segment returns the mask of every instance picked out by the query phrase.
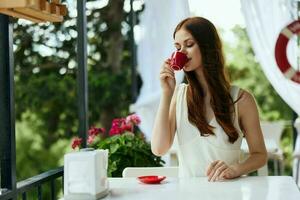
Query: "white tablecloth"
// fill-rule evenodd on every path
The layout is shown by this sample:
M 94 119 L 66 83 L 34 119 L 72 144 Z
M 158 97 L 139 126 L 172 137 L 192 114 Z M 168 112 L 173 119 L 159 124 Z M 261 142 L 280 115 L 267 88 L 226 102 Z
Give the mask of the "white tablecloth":
M 151 185 L 141 183 L 135 178 L 109 178 L 110 188 L 110 194 L 103 199 L 107 200 L 154 200 L 159 199 L 164 200 L 168 199 L 173 200 L 220 200 L 300 200 L 300 193 L 293 179 L 287 176 L 271 176 L 259 177 L 243 177 L 222 182 L 208 182 L 206 177 L 202 177 L 186 179 L 170 178 L 165 179 L 161 184 Z

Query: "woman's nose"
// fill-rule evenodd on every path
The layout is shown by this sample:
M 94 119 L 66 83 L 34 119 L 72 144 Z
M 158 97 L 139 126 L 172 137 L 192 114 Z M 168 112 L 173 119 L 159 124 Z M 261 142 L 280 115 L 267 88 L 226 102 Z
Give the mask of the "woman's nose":
M 179 50 L 179 51 L 183 53 L 187 54 L 186 48 L 184 47 Z

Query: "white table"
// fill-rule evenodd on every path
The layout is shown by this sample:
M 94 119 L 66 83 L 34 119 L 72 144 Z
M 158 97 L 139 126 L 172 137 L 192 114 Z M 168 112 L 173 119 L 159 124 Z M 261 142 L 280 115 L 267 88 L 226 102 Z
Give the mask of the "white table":
M 253 177 L 246 177 L 220 182 L 208 182 L 206 177 L 191 178 L 189 179 L 167 178 L 161 184 L 151 185 L 141 183 L 135 178 L 109 178 L 110 190 L 110 194 L 103 199 L 107 200 L 154 200 L 158 199 L 165 200 L 199 200 L 197 199 L 206 200 L 241 200 L 300 200 L 300 193 L 293 179 L 287 176 L 270 176 L 260 177 L 257 176 Z

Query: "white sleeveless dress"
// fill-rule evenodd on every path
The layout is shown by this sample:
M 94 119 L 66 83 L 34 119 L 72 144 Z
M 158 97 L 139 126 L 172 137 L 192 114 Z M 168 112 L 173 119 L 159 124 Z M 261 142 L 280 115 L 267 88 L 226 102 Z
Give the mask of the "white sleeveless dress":
M 237 103 L 235 106 L 234 125 L 238 131 L 240 137 L 233 144 L 228 141 L 228 137 L 221 126 L 217 123 L 215 117 L 208 123 L 213 126 L 215 135 L 201 136 L 198 129 L 188 121 L 188 111 L 186 98 L 187 84 L 180 84 L 177 89 L 176 106 L 176 125 L 177 127 L 176 134 L 178 145 L 179 176 L 180 177 L 191 177 L 206 176 L 206 169 L 210 163 L 216 160 L 221 160 L 229 165 L 234 164 L 239 162 L 241 150 L 240 150 L 243 134 L 238 124 Z M 238 96 L 239 88 L 235 86 L 231 86 L 231 94 L 234 101 L 236 100 Z

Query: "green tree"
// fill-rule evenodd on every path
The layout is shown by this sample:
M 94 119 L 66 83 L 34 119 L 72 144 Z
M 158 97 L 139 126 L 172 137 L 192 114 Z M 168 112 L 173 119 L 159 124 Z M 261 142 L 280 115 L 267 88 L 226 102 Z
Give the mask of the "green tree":
M 245 29 L 238 26 L 235 26 L 232 31 L 236 39 L 235 44 L 229 44 L 225 42 L 224 49 L 227 61 L 227 67 L 229 71 L 230 77 L 233 83 L 249 91 L 254 95 L 258 105 L 259 106 L 260 116 L 262 120 L 290 120 L 291 118 L 292 112 L 288 105 L 284 102 L 273 88 L 265 76 L 261 68 L 260 64 L 256 61 L 255 56 Z
M 33 24 L 23 20 L 15 20 L 14 27 L 15 84 L 15 88 L 17 127 L 17 175 L 19 180 L 32 176 L 62 164 L 62 155 L 70 141 L 70 138 L 78 134 L 78 117 L 76 79 L 77 68 L 76 63 L 76 41 L 77 37 L 76 24 L 76 13 L 74 1 L 66 1 L 68 5 L 68 14 L 63 23 L 55 23 Z M 110 129 L 111 118 L 128 115 L 128 108 L 131 101 L 130 87 L 131 83 L 131 76 L 130 63 L 131 57 L 129 31 L 129 12 L 127 8 L 130 1 L 119 0 L 101 1 L 95 1 L 89 0 L 87 8 L 88 65 L 89 91 L 89 121 L 91 125 L 98 123 Z M 136 11 L 137 17 L 143 8 L 142 4 L 140 9 Z

